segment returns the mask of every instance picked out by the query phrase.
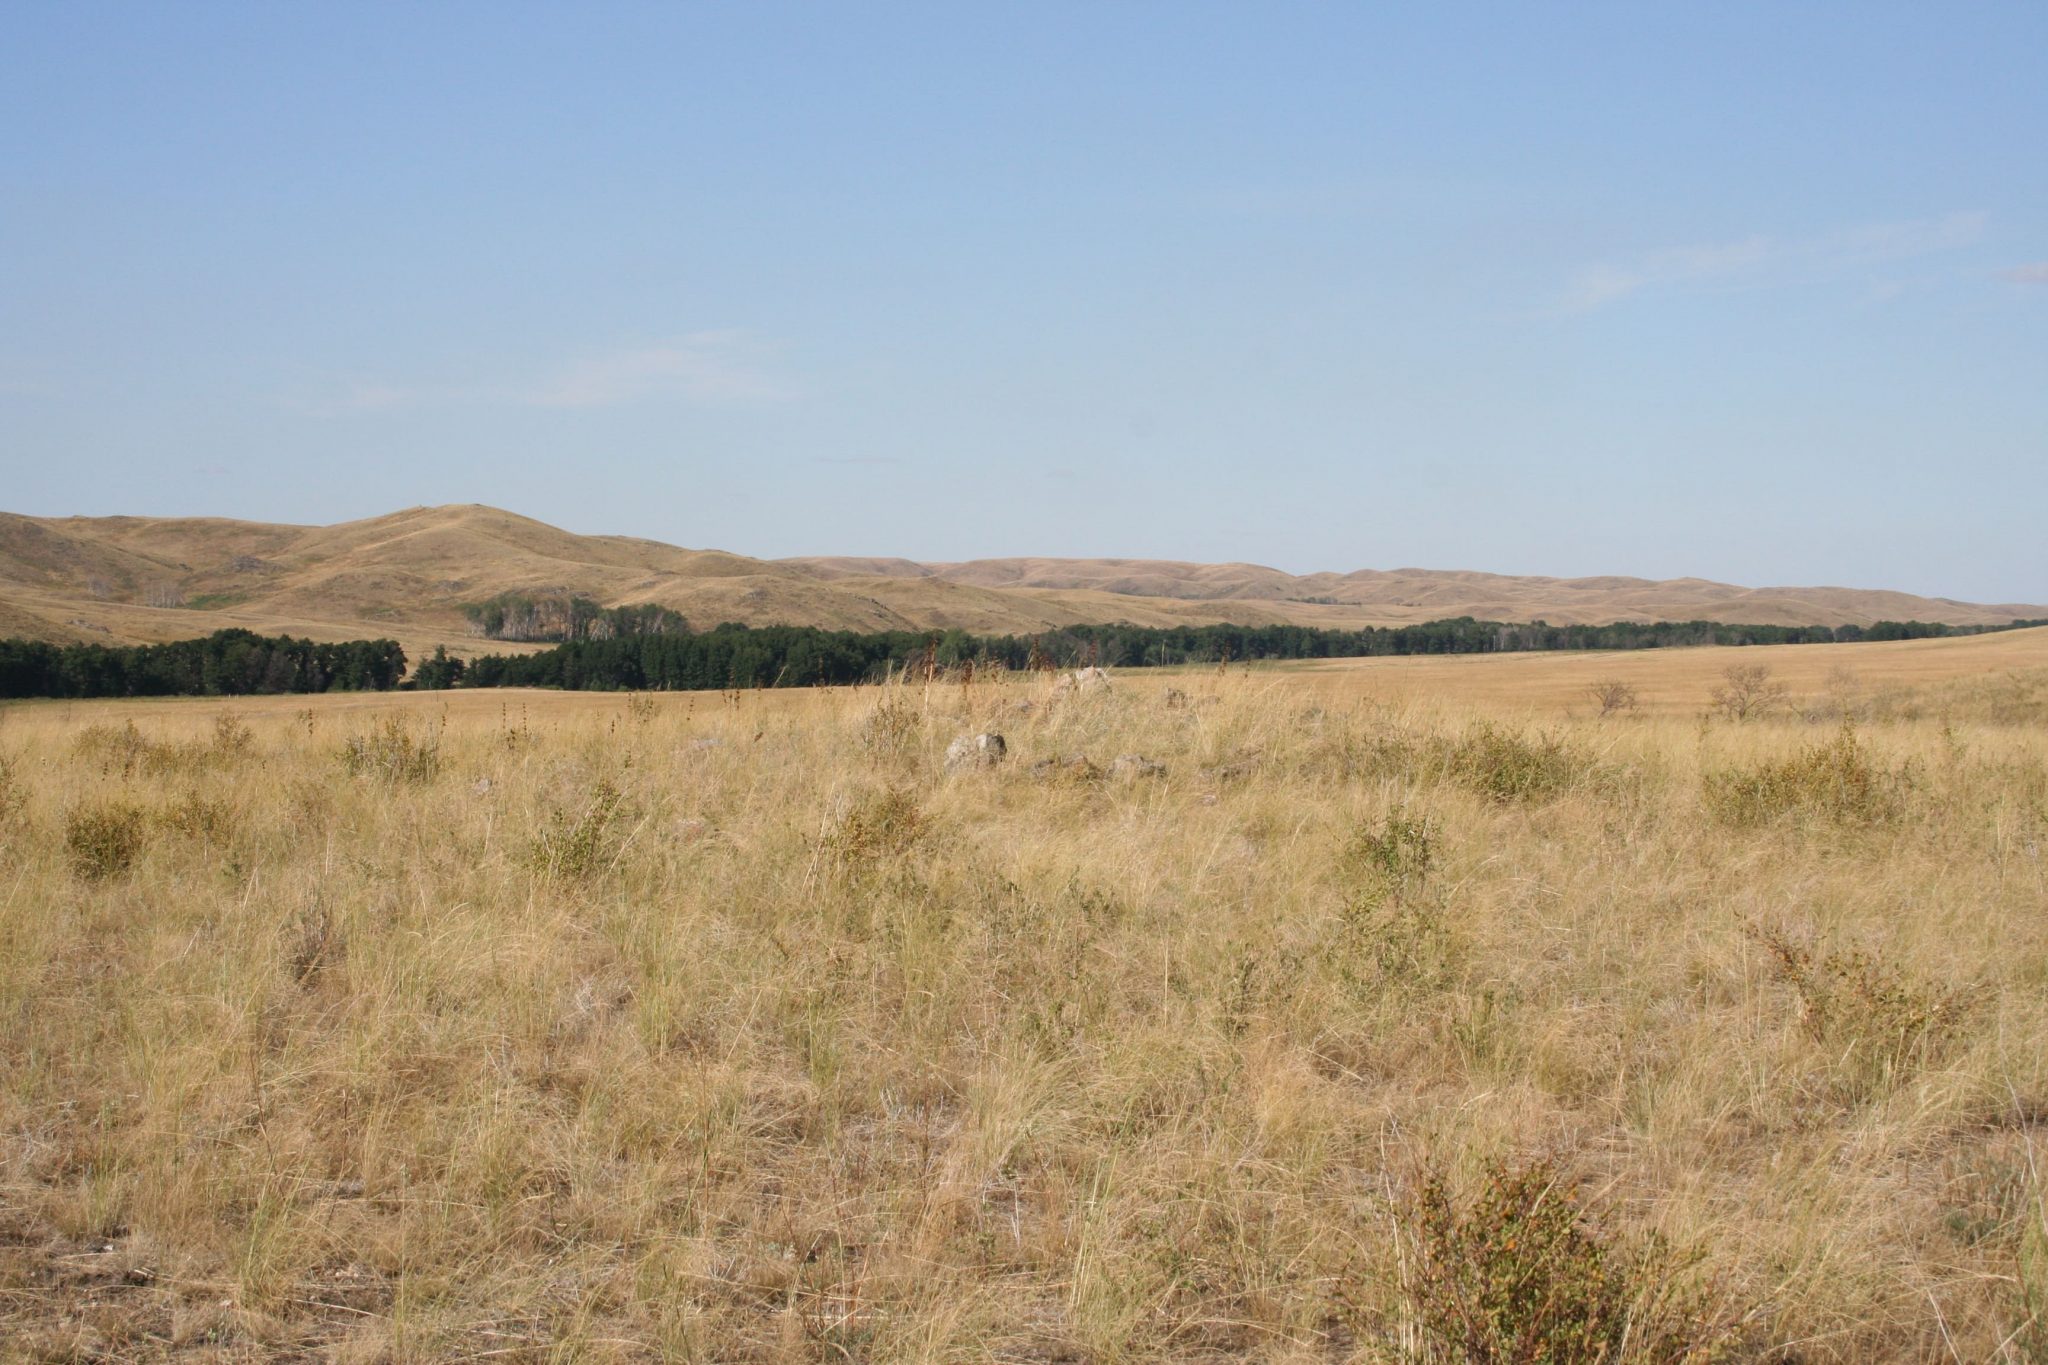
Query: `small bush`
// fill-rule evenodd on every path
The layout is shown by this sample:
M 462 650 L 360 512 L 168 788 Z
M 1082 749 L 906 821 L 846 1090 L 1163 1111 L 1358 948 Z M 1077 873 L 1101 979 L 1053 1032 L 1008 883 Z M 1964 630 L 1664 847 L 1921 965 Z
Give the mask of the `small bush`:
M 860 724 L 859 737 L 862 747 L 873 756 L 880 758 L 899 758 L 911 751 L 917 740 L 921 727 L 917 712 L 891 690 L 882 701 L 864 716 Z
M 1726 719 L 1737 722 L 1761 718 L 1782 706 L 1789 696 L 1789 687 L 1772 679 L 1771 669 L 1766 664 L 1730 665 L 1723 673 L 1724 681 L 1710 693 L 1713 706 Z
M 537 835 L 530 850 L 529 861 L 535 869 L 549 876 L 580 878 L 614 866 L 623 848 L 622 825 L 627 815 L 624 795 L 612 782 L 602 780 L 594 786 L 588 799 L 575 812 L 557 811 Z
M 1403 807 L 1397 805 L 1386 814 L 1377 830 L 1362 826 L 1354 831 L 1345 851 L 1345 864 L 1374 891 L 1393 895 L 1422 885 L 1436 864 L 1437 837 L 1434 825 L 1427 817 L 1410 818 Z
M 402 715 L 393 715 L 372 731 L 347 738 L 340 753 L 341 762 L 352 776 L 371 776 L 393 783 L 405 782 L 422 783 L 435 779 L 440 769 L 438 735 L 415 738 Z
M 1377 828 L 1361 827 L 1353 833 L 1341 861 L 1352 887 L 1340 914 L 1338 933 L 1328 957 L 1334 970 L 1351 992 L 1372 999 L 1394 988 L 1406 992 L 1437 990 L 1454 976 L 1459 950 L 1439 897 L 1424 894 L 1437 858 L 1437 838 L 1432 821 L 1410 817 L 1398 806 L 1389 811 Z
M 144 735 L 131 720 L 122 725 L 94 724 L 81 729 L 73 743 L 74 751 L 81 756 L 100 759 L 109 770 L 118 769 L 124 776 L 133 773 L 159 746 Z
M 117 801 L 77 807 L 67 815 L 65 837 L 67 857 L 73 874 L 85 880 L 104 880 L 129 872 L 144 846 L 147 824 L 146 812 L 133 804 Z
M 225 801 L 205 797 L 193 791 L 154 811 L 153 824 L 166 833 L 222 847 L 231 841 L 237 823 L 234 808 Z
M 284 930 L 284 959 L 286 967 L 296 984 L 309 985 L 322 971 L 346 956 L 346 939 L 323 902 L 315 901 L 302 908 Z
M 1575 784 L 1591 771 L 1591 761 L 1559 736 L 1547 735 L 1530 738 L 1483 724 L 1447 743 L 1442 756 L 1442 766 L 1450 778 L 1500 803 L 1539 802 L 1552 799 Z
M 1855 1092 L 1886 1088 L 1899 1077 L 1934 1059 L 1951 1041 L 1969 1009 L 1963 992 L 1921 984 L 1863 950 L 1825 951 L 1797 943 L 1783 931 L 1765 925 L 1749 925 L 1745 932 L 1769 953 L 1776 977 L 1795 992 L 1803 1025 L 1812 1039 L 1828 1050 Z
M 1808 816 L 1840 825 L 1873 825 L 1896 819 L 1903 813 L 1910 777 L 1904 770 L 1888 771 L 1874 763 L 1849 724 L 1845 724 L 1832 740 L 1805 748 L 1794 758 L 1708 773 L 1703 780 L 1703 799 L 1709 813 L 1724 824 L 1751 828 L 1791 816 Z
M 250 749 L 253 737 L 250 729 L 231 713 L 217 717 L 211 742 L 173 742 L 150 739 L 131 720 L 118 727 L 102 723 L 84 728 L 73 743 L 79 755 L 101 759 L 106 770 L 126 776 L 139 772 L 154 776 L 188 774 L 231 765 Z
M 1417 1365 L 1680 1365 L 1700 1365 L 1724 1357 L 1732 1331 L 1707 1294 L 1684 1283 L 1683 1270 L 1655 1238 L 1633 1245 L 1594 1230 L 1552 1163 L 1540 1161 L 1518 1170 L 1490 1162 L 1479 1196 L 1461 1207 L 1439 1175 L 1433 1173 L 1402 1211 L 1403 1230 L 1415 1253 L 1406 1266 L 1404 1356 Z
M 844 866 L 857 867 L 904 856 L 927 834 L 928 819 L 909 793 L 893 790 L 882 791 L 845 804 L 829 820 L 821 843 L 825 851 Z
M 1639 704 L 1639 695 L 1636 688 L 1625 680 L 1610 678 L 1598 680 L 1588 686 L 1587 693 L 1598 707 L 1598 714 L 1603 717 L 1635 711 Z
M 253 731 L 234 712 L 224 712 L 215 718 L 211 748 L 214 754 L 221 759 L 229 761 L 239 758 L 249 752 L 253 746 Z
M 1329 960 L 1339 978 L 1355 996 L 1367 1000 L 1383 996 L 1390 990 L 1411 995 L 1439 990 L 1454 980 L 1462 957 L 1461 945 L 1440 903 L 1434 899 L 1414 900 L 1362 894 L 1349 899 L 1341 912 L 1340 931 Z

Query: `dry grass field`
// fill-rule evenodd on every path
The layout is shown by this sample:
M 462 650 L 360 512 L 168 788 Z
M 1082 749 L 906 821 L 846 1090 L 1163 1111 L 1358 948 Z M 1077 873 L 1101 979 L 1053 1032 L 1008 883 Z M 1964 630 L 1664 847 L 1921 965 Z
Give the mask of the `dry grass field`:
M 2048 631 L 1909 645 L 1436 660 L 1121 676 L 1109 690 L 1052 697 L 1042 677 L 792 694 L 557 695 L 501 693 L 8 706 L 0 723 L 0 1355 L 52 1360 L 1345 1361 L 2042 1361 L 2048 1343 Z M 1003 762 L 948 772 L 948 742 L 990 730 L 1008 738 Z M 1712 699 L 1734 664 L 1769 667 L 1747 720 Z M 1636 697 L 1601 717 L 1590 687 L 1618 678 Z

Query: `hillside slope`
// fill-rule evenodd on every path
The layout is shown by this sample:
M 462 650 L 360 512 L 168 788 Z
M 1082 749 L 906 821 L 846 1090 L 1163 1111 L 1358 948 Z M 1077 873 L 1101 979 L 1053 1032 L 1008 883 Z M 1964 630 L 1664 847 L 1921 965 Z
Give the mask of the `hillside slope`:
M 817 557 L 768 561 L 620 536 L 583 536 L 496 508 L 462 505 L 416 509 L 330 526 L 303 526 L 202 518 L 41 518 L 0 513 L 0 634 L 131 643 L 180 638 L 231 626 L 333 639 L 391 634 L 416 651 L 439 643 L 475 650 L 461 607 L 504 592 L 583 595 L 609 605 L 658 603 L 698 623 L 801 624 L 852 630 L 952 628 L 1013 634 L 1084 622 L 1363 625 L 1457 616 L 1562 622 L 1703 618 L 1745 622 L 1830 625 L 1892 618 L 1987 623 L 2048 614 L 2048 606 L 1985 605 L 1845 588 L 1745 588 L 1702 580 L 1562 579 L 1409 569 L 1292 575 L 1265 566 L 1143 560 L 1014 558 L 925 565 L 908 560 Z

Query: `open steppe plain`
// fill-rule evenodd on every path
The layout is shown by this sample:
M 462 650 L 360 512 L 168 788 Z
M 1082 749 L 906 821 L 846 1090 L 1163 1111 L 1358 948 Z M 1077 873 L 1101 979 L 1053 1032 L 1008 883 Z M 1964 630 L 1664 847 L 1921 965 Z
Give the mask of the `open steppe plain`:
M 1059 696 L 1029 675 L 826 692 L 624 695 L 499 692 L 6 706 L 0 725 L 0 1355 L 60 1360 L 1459 1360 L 2034 1361 L 2048 1345 L 2048 631 L 1957 640 L 1621 655 L 1406 659 L 1120 675 L 1108 690 Z M 1729 665 L 1763 665 L 1787 691 L 1738 723 L 1714 706 Z M 994 730 L 1008 739 L 1002 763 L 947 771 L 949 741 Z M 1589 688 L 1618 678 L 1638 705 L 1601 717 Z

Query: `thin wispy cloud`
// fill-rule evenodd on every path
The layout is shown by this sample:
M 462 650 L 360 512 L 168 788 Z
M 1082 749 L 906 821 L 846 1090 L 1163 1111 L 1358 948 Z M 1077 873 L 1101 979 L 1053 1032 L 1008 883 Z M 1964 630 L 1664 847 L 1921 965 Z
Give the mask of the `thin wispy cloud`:
M 1567 305 L 1578 311 L 1595 308 L 1649 288 L 1726 277 L 1754 267 L 1770 258 L 1773 248 L 1769 238 L 1753 237 L 1734 242 L 1677 247 L 1650 253 L 1624 264 L 1604 263 L 1585 268 L 1574 282 Z
M 380 413 L 448 406 L 598 409 L 647 402 L 674 402 L 702 406 L 775 402 L 795 397 L 793 387 L 775 371 L 776 345 L 740 329 L 692 332 L 662 343 L 583 355 L 522 378 L 462 383 L 413 383 L 358 379 L 337 398 L 313 405 L 324 413 Z
M 2003 278 L 2010 281 L 2025 284 L 2048 285 L 2048 260 L 2018 266 L 2001 273 Z
M 420 405 L 438 392 L 442 402 L 453 396 L 456 390 L 409 387 L 382 383 L 360 382 L 352 385 L 338 406 L 348 411 L 363 412 L 387 412 Z
M 576 361 L 525 395 L 526 401 L 541 407 L 601 407 L 665 397 L 697 403 L 772 401 L 791 396 L 786 386 L 768 372 L 771 348 L 745 332 L 727 330 L 692 333 L 668 344 L 617 351 Z
M 1579 271 L 1565 293 L 1561 311 L 1582 313 L 1646 293 L 1712 288 L 1752 287 L 1809 280 L 1857 268 L 1907 260 L 1971 246 L 1981 239 L 1988 217 L 1983 212 L 1966 212 L 1919 220 L 1866 224 L 1823 235 L 1793 238 L 1754 235 L 1729 242 L 1694 244 L 1656 250 L 1629 259 L 1591 264 Z

